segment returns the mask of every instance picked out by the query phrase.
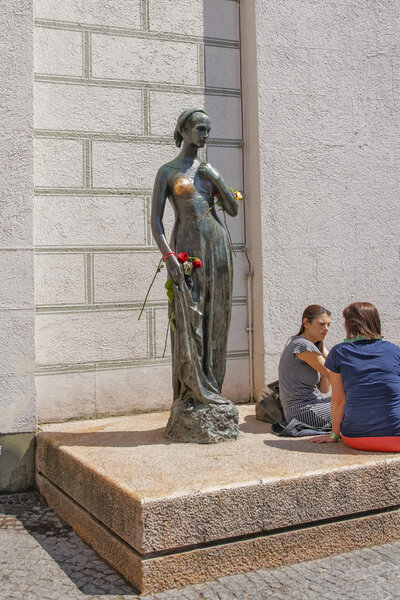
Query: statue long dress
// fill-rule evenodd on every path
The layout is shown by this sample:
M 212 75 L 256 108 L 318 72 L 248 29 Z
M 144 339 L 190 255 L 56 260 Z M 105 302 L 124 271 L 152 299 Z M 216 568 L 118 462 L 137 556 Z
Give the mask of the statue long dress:
M 218 216 L 214 203 L 214 195 L 217 191 L 227 212 L 233 215 L 237 214 L 237 204 L 219 173 L 209 164 L 201 163 L 197 156 L 198 147 L 202 145 L 200 132 L 209 122 L 208 117 L 197 113 L 188 129 L 183 130 L 184 147 L 179 156 L 159 169 L 154 187 L 152 213 L 152 223 L 154 236 L 166 261 L 169 276 L 173 281 L 174 299 L 169 309 L 170 315 L 174 312 L 175 331 L 171 331 L 171 339 L 174 399 L 165 435 L 170 439 L 203 443 L 212 443 L 236 438 L 238 433 L 238 412 L 232 401 L 220 396 L 226 368 L 226 353 L 231 314 L 232 292 L 232 255 L 227 231 Z M 173 253 L 187 252 L 189 256 L 200 258 L 203 267 L 194 269 L 189 276 L 184 274 Z M 167 197 L 175 210 L 175 222 L 169 246 L 165 238 L 162 220 Z
M 220 395 L 225 374 L 227 343 L 231 314 L 232 292 L 232 254 L 227 233 L 214 208 L 207 213 L 212 192 L 210 181 L 202 181 L 196 174 L 194 183 L 179 173 L 173 180 L 171 199 L 175 210 L 176 220 L 171 239 L 171 248 L 178 253 L 185 251 L 191 256 L 198 257 L 202 260 L 202 268 L 194 269 L 175 291 L 173 309 L 175 313 L 176 331 L 172 335 L 172 349 L 174 369 L 173 377 L 174 399 L 180 398 L 188 402 L 195 399 L 203 403 L 230 403 Z

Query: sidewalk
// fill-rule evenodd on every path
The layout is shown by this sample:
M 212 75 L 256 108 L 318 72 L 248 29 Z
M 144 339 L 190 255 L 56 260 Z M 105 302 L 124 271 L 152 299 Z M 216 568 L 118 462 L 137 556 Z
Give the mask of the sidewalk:
M 122 580 L 118 573 L 110 567 L 46 506 L 37 492 L 16 495 L 0 496 L 0 600 L 54 600 L 75 599 L 128 600 L 138 598 L 137 592 Z M 298 600 L 337 600 L 385 600 L 400 599 L 400 541 L 395 543 L 276 569 L 265 569 L 223 578 L 203 584 L 189 586 L 181 590 L 172 590 L 152 596 L 142 596 L 142 600 L 246 600 Z

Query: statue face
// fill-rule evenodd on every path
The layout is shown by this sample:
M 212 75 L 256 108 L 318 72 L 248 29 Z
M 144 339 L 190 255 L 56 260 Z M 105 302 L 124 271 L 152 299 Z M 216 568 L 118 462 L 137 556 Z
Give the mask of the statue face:
M 209 117 L 202 113 L 193 113 L 195 114 L 191 117 L 182 134 L 184 140 L 200 148 L 204 147 L 207 143 L 211 127 L 211 123 Z

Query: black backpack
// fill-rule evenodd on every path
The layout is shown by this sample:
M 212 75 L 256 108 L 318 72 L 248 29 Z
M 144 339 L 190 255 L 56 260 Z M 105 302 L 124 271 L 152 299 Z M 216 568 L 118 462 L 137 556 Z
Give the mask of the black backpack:
M 277 380 L 267 385 L 261 392 L 258 400 L 256 404 L 256 418 L 271 424 L 277 423 L 285 421 L 285 418 L 281 402 L 279 396 L 279 381 Z

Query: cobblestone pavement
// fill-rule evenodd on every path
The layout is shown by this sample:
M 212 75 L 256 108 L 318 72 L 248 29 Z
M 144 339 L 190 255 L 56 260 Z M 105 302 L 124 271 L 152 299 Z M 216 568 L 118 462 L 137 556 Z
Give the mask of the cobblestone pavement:
M 128 584 L 49 509 L 37 492 L 0 496 L 0 600 L 56 600 L 73 599 L 126 600 L 138 598 L 138 592 Z M 141 600 L 300 600 L 326 599 L 331 600 L 369 600 L 400 599 L 400 542 L 357 551 L 332 557 L 274 569 L 262 569 L 187 587 L 180 590 L 171 590 L 151 596 L 142 596 Z

